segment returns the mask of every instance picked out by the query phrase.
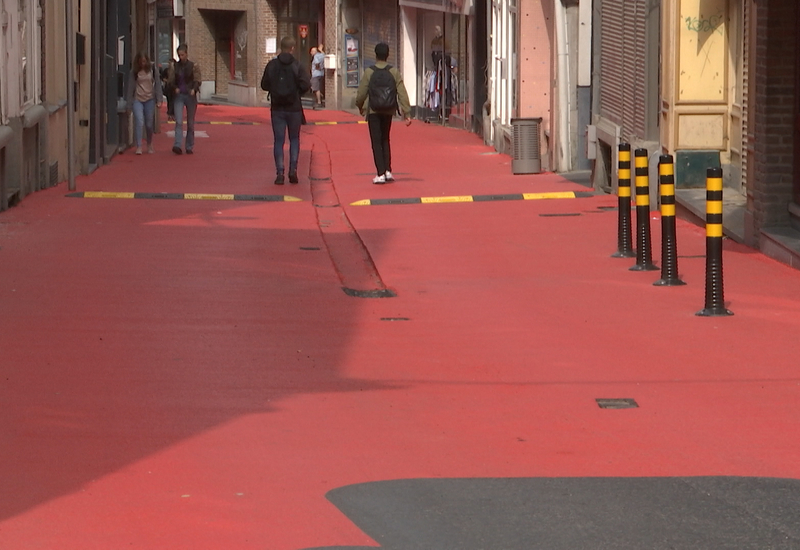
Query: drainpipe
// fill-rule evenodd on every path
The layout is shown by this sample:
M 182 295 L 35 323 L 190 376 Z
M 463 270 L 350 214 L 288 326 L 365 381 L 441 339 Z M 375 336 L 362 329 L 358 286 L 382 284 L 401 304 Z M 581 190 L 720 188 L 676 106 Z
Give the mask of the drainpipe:
M 75 45 L 76 35 L 74 29 L 73 9 L 72 0 L 65 0 L 66 14 L 66 52 L 67 100 L 67 155 L 68 187 L 70 191 L 74 191 L 76 187 L 75 164 L 75 91 L 74 85 L 75 81 Z
M 567 28 L 566 8 L 561 0 L 554 0 L 555 19 L 557 43 L 557 77 L 558 111 L 558 148 L 556 159 L 557 170 L 562 172 L 571 170 L 570 161 L 571 157 L 570 150 L 570 113 L 571 109 L 570 94 L 569 63 L 569 46 Z

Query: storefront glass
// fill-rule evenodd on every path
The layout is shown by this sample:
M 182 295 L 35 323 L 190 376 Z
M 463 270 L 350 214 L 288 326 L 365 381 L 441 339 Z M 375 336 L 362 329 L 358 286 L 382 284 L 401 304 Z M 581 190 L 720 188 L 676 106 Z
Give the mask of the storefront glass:
M 470 17 L 459 13 L 448 13 L 440 11 L 418 10 L 418 35 L 419 39 L 417 64 L 419 88 L 417 96 L 419 103 L 419 117 L 427 121 L 467 128 L 471 126 L 471 113 L 469 97 L 471 73 L 469 54 Z

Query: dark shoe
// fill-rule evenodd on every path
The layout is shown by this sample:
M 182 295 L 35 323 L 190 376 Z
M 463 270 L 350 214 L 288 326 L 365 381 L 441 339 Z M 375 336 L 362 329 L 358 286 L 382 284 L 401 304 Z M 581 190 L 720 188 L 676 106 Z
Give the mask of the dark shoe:
M 181 148 L 177 146 L 173 146 L 172 151 L 173 153 L 177 155 L 181 155 L 182 153 L 182 152 Z
M 298 177 L 296 172 L 289 172 L 288 176 L 289 178 L 289 182 L 292 184 L 296 184 L 299 182 Z
M 194 154 L 192 149 L 187 149 L 186 152 L 187 155 L 192 155 Z
M 282 174 L 278 174 L 274 182 L 275 185 L 283 185 L 284 183 L 284 175 Z

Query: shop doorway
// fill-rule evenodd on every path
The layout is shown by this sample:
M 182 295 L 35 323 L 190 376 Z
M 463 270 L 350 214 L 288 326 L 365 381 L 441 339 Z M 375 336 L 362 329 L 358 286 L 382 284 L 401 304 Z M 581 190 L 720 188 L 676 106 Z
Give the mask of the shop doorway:
M 794 205 L 800 205 L 800 6 L 797 6 L 795 29 L 796 43 L 794 64 L 795 68 L 795 110 L 793 140 L 794 144 L 794 157 L 793 164 L 794 172 L 792 197 Z M 800 221 L 795 214 L 795 220 L 793 220 L 793 224 L 796 228 L 800 228 Z M 797 209 L 792 210 L 797 212 Z
M 287 36 L 295 39 L 296 43 L 295 56 L 303 67 L 310 68 L 311 60 L 310 49 L 320 44 L 321 30 L 324 23 L 324 18 L 323 0 L 312 0 L 301 2 L 294 0 L 282 0 L 279 5 L 278 16 L 278 41 Z
M 228 94 L 229 80 L 247 81 L 247 57 L 246 40 L 238 40 L 237 37 L 242 36 L 246 37 L 247 21 L 245 12 L 232 10 L 204 10 L 199 10 L 207 28 L 212 32 L 215 49 L 214 64 L 208 74 L 214 78 L 214 94 L 224 96 Z
M 463 128 L 471 128 L 472 123 L 471 118 L 470 98 L 472 74 L 469 47 L 471 30 L 471 18 L 465 15 L 436 11 L 420 10 L 417 20 L 418 52 L 417 60 L 419 116 L 426 121 Z

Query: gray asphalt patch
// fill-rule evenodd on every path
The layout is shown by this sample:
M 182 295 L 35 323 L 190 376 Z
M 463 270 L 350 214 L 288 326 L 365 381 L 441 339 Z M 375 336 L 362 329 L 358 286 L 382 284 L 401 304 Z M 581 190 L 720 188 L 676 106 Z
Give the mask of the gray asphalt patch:
M 735 477 L 683 477 L 679 478 L 520 478 L 486 479 L 422 479 L 376 482 L 338 488 L 328 493 L 328 498 L 360 528 L 387 550 L 434 549 L 438 550 L 625 549 L 800 549 L 800 480 Z M 364 550 L 368 547 L 327 547 L 316 550 Z

